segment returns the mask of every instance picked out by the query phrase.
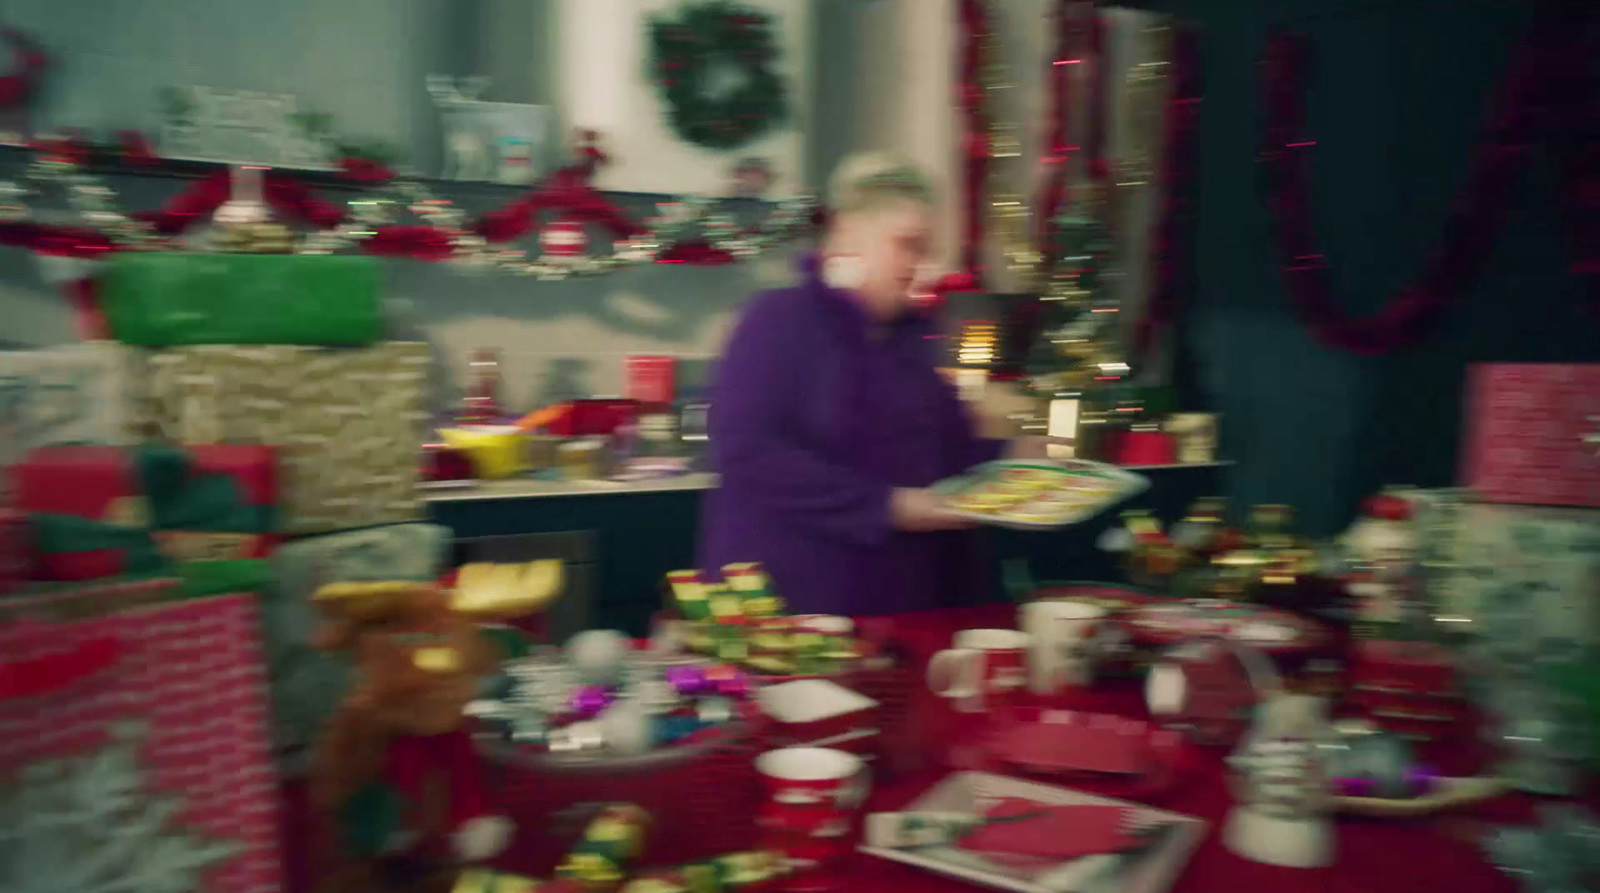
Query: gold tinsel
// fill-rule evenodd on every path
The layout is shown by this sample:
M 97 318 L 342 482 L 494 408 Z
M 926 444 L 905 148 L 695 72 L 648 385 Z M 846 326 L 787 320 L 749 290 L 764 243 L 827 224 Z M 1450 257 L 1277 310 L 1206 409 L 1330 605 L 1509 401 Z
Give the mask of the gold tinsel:
M 1017 289 L 1039 294 L 1042 301 L 1063 303 L 1095 313 L 1094 324 L 1058 335 L 1055 347 L 1064 358 L 1074 361 L 1071 368 L 1035 378 L 1030 384 L 1032 392 L 1046 397 L 1066 393 L 1082 393 L 1086 399 L 1080 408 L 1080 424 L 1089 430 L 1116 424 L 1123 415 L 1137 414 L 1137 408 L 1094 397 L 1098 385 L 1126 379 L 1131 373 L 1121 340 L 1120 303 L 1108 302 L 1090 307 L 1096 296 L 1082 286 L 1077 270 L 1052 268 L 1039 235 L 1043 230 L 1027 197 L 1022 193 L 1031 179 L 1017 162 L 1023 155 L 1019 110 L 1013 108 L 1016 80 L 992 28 L 980 45 L 979 78 L 985 97 L 985 122 L 991 148 L 985 190 L 987 231 Z M 1120 110 L 1125 122 L 1120 155 L 1109 162 L 1113 175 L 1110 184 L 1089 183 L 1082 170 L 1073 173 L 1078 179 L 1072 190 L 1081 209 L 1107 226 L 1115 251 L 1124 244 L 1124 223 L 1153 181 L 1165 124 L 1162 112 L 1169 85 L 1170 29 L 1164 25 L 1144 29 L 1140 36 L 1140 61 L 1127 72 L 1121 86 Z M 994 24 L 999 4 L 987 3 L 988 20 Z

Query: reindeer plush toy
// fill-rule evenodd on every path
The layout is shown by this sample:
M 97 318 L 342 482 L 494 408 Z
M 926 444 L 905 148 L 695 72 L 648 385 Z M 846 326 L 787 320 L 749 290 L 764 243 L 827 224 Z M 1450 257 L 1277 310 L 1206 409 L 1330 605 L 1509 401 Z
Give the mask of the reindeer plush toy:
M 368 871 L 386 861 L 479 862 L 500 853 L 510 838 L 512 823 L 491 811 L 473 742 L 463 723 L 463 710 L 477 695 L 482 677 L 492 671 L 499 657 L 470 616 L 453 610 L 449 593 L 425 583 L 343 583 L 324 586 L 314 597 L 324 619 L 317 646 L 350 654 L 355 678 L 342 704 L 328 722 L 316 753 L 311 788 L 315 805 L 336 829 L 347 871 Z

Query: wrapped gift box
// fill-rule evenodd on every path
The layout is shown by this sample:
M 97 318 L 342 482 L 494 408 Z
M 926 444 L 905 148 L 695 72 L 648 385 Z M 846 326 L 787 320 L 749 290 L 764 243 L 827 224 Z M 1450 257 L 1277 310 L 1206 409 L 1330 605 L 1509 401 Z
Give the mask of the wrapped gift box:
M 273 449 L 246 445 L 210 445 L 191 448 L 62 446 L 37 449 L 14 468 L 15 508 L 28 514 L 37 573 L 47 580 L 84 580 L 118 575 L 168 572 L 173 562 L 223 563 L 266 557 L 277 541 L 277 489 Z
M 378 261 L 372 257 L 170 252 L 119 252 L 112 255 L 104 286 L 105 308 L 112 335 L 120 342 L 148 347 L 208 344 L 366 345 L 381 340 L 384 330 Z
M 46 879 L 10 874 L 7 890 L 73 889 L 206 890 L 215 893 L 274 893 L 283 887 L 278 785 L 267 750 L 265 688 L 254 597 L 243 595 L 187 600 L 152 598 L 136 606 L 105 598 L 102 585 L 95 583 L 0 605 L 7 622 L 0 622 L 0 681 L 30 683 L 24 697 L 0 697 L 0 775 L 9 781 L 0 791 L 0 811 L 7 815 L 8 855 L 33 847 L 35 867 L 60 875 Z
M 141 427 L 161 439 L 184 444 L 245 443 L 272 445 L 278 449 L 283 527 L 290 534 L 314 533 L 416 520 L 423 515 L 417 489 L 419 451 L 427 423 L 426 402 L 430 356 L 425 342 L 387 342 L 360 348 L 344 349 L 295 346 L 192 346 L 159 351 L 150 356 Z
M 1358 644 L 1354 650 L 1350 676 L 1350 702 L 1366 711 L 1380 727 L 1413 740 L 1433 741 L 1448 737 L 1461 729 L 1468 713 L 1456 680 L 1453 655 L 1445 648 L 1427 643 L 1391 641 L 1366 641 Z
M 37 350 L 0 351 L 0 468 L 14 463 L 36 447 L 58 444 L 128 444 L 127 415 L 130 398 L 127 385 L 136 379 L 137 352 L 107 341 Z
M 1600 449 L 1584 440 L 1600 428 L 1600 364 L 1482 364 L 1471 367 L 1468 379 L 1467 427 L 1462 455 L 1462 481 L 1487 502 L 1600 508 Z
M 1440 611 L 1471 621 L 1477 632 L 1506 657 L 1558 657 L 1600 644 L 1600 511 L 1466 503 L 1457 507 L 1450 531 L 1449 559 L 1437 584 Z
M 30 534 L 25 514 L 14 509 L 0 507 L 0 597 L 15 590 L 30 575 Z

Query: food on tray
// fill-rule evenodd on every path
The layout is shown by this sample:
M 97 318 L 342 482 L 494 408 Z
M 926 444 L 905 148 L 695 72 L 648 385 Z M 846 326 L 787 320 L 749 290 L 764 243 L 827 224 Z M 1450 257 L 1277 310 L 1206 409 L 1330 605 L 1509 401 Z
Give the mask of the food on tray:
M 972 517 L 996 523 L 1012 523 L 1030 526 L 1059 526 L 1079 521 L 1143 488 L 1146 484 L 1142 478 L 1113 467 L 1084 462 L 1056 464 L 998 462 L 980 466 L 967 475 L 936 485 L 946 496 L 952 509 Z

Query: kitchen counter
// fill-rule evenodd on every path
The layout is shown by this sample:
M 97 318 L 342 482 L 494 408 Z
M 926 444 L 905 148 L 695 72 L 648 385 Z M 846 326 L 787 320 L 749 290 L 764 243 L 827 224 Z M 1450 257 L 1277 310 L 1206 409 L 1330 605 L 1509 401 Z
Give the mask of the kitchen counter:
M 558 481 L 523 478 L 510 480 L 482 482 L 474 486 L 431 490 L 425 492 L 423 499 L 428 503 L 463 502 L 583 496 L 604 496 L 710 490 L 718 486 L 719 478 L 715 473 L 694 473 L 685 475 L 624 482 L 608 481 Z M 1217 469 L 1233 464 L 1229 462 L 1144 466 L 1128 466 L 1127 470 L 1143 473 L 1200 469 Z
M 581 543 L 593 604 L 588 613 L 594 625 L 619 628 L 636 635 L 647 633 L 651 615 L 662 606 L 661 582 L 666 572 L 693 567 L 702 496 L 718 484 L 716 474 L 696 474 L 626 483 L 519 480 L 487 482 L 474 487 L 429 491 L 424 498 L 430 519 L 453 529 L 461 550 L 469 541 L 517 536 L 548 543 Z M 1097 536 L 1121 514 L 1113 511 L 1078 526 L 1059 531 L 1018 531 L 994 528 L 983 532 L 995 561 L 994 597 L 1003 597 L 999 571 L 1001 560 L 1024 560 L 1037 580 L 1117 580 L 1122 576 L 1115 560 L 1094 546 Z M 1178 517 L 1198 497 L 1224 495 L 1227 463 L 1132 469 L 1150 474 L 1152 486 L 1125 507 L 1149 509 L 1166 519 Z M 566 554 L 540 551 L 516 555 L 518 561 Z
M 422 499 L 427 503 L 463 502 L 581 496 L 613 496 L 635 494 L 709 490 L 718 486 L 718 476 L 710 473 L 696 473 L 676 476 L 624 482 L 604 481 L 562 481 L 525 478 L 499 481 L 487 481 L 469 487 L 426 490 Z

